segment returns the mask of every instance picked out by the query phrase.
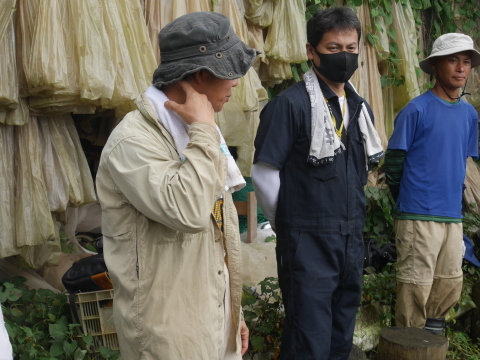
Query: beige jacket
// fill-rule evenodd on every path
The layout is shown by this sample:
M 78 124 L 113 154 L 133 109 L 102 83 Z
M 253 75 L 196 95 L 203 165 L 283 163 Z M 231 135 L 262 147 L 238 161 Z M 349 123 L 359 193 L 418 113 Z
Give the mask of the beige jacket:
M 233 322 L 237 332 L 237 354 L 241 349 L 240 333 L 241 299 L 241 251 L 237 216 L 230 193 L 224 194 L 224 231 L 223 236 L 211 215 L 214 202 L 222 195 L 226 179 L 227 161 L 219 148 L 220 140 L 216 128 L 200 121 L 192 124 L 189 131 L 190 143 L 182 153 L 187 159 L 182 163 L 177 154 L 172 137 L 155 118 L 155 112 L 142 93 L 136 100 L 137 110 L 128 114 L 111 134 L 103 151 L 96 179 L 98 195 L 102 208 L 102 224 L 105 258 L 114 286 L 114 318 L 122 356 L 126 360 L 183 360 L 216 360 L 225 334 L 221 332 L 225 283 L 223 271 L 226 258 L 230 276 Z M 224 259 L 224 245 L 227 255 Z

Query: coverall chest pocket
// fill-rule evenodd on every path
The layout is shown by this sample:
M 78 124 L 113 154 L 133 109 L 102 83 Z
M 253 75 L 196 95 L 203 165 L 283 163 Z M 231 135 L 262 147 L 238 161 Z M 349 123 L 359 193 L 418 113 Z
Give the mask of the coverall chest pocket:
M 368 172 L 367 168 L 365 155 L 364 144 L 361 134 L 360 134 L 359 130 L 352 134 L 350 149 L 350 152 L 355 164 L 358 177 L 364 187 L 367 183 L 368 177 Z
M 332 163 L 323 164 L 318 166 L 314 166 L 311 164 L 307 164 L 308 168 L 308 174 L 310 179 L 314 181 L 320 181 L 322 182 L 331 180 L 338 177 L 337 167 L 338 163 L 337 159 Z

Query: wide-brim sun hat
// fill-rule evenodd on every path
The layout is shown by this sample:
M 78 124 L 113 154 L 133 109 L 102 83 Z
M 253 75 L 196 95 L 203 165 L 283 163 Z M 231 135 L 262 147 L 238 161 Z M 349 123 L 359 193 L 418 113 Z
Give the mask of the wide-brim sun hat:
M 437 38 L 433 44 L 431 55 L 426 58 L 419 63 L 421 69 L 428 74 L 433 75 L 434 71 L 429 63 L 431 58 L 449 55 L 465 51 L 471 51 L 472 56 L 471 61 L 472 68 L 480 65 L 480 52 L 474 48 L 474 43 L 470 36 L 458 33 L 447 33 Z
M 158 35 L 159 41 L 161 62 L 153 75 L 153 85 L 157 87 L 170 84 L 180 80 L 191 74 L 203 69 L 208 71 L 219 79 L 233 80 L 244 76 L 252 64 L 259 52 L 245 44 L 235 33 L 228 18 L 223 14 L 211 12 L 194 12 L 180 17 L 165 26 Z

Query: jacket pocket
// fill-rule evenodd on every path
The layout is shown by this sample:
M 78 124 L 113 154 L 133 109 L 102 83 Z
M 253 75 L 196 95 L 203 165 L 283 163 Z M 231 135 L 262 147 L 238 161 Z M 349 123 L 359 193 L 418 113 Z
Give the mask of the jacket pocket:
M 139 278 L 139 263 L 137 243 L 136 235 L 134 231 L 130 231 L 125 233 L 119 233 L 118 235 L 108 236 L 104 234 L 104 252 L 108 270 L 117 277 L 123 277 L 132 280 Z
M 338 177 L 337 166 L 338 162 L 336 159 L 333 163 L 323 164 L 316 167 L 311 164 L 307 164 L 308 168 L 308 175 L 310 179 L 314 181 L 318 181 L 322 182 L 327 181 L 334 179 Z

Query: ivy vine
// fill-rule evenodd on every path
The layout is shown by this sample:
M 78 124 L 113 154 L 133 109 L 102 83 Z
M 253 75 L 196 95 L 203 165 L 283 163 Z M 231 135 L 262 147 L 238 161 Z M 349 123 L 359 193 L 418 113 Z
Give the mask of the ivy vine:
M 379 34 L 386 34 L 389 42 L 388 55 L 384 58 L 386 71 L 381 77 L 381 86 L 399 86 L 404 84 L 406 78 L 400 73 L 399 64 L 404 60 L 399 57 L 399 51 L 397 43 L 397 35 L 393 27 L 392 2 L 403 4 L 401 6 L 411 6 L 417 27 L 418 49 L 420 49 L 420 41 L 423 40 L 425 56 L 429 54 L 434 40 L 444 33 L 460 31 L 470 36 L 475 40 L 480 37 L 480 8 L 477 0 L 353 0 L 346 0 L 345 4 L 354 9 L 364 4 L 368 4 L 372 21 L 372 25 L 365 34 L 367 41 L 376 48 L 380 56 L 382 56 Z M 306 0 L 306 20 L 310 19 L 317 10 L 335 5 L 339 2 L 334 0 Z M 292 64 L 293 82 L 301 81 L 301 76 L 308 70 L 309 64 L 305 62 L 301 64 Z M 287 88 L 292 81 L 288 81 L 280 87 Z M 423 39 L 419 36 L 423 27 Z M 421 51 L 417 50 L 417 55 L 421 55 Z M 420 71 L 416 73 L 420 77 Z

